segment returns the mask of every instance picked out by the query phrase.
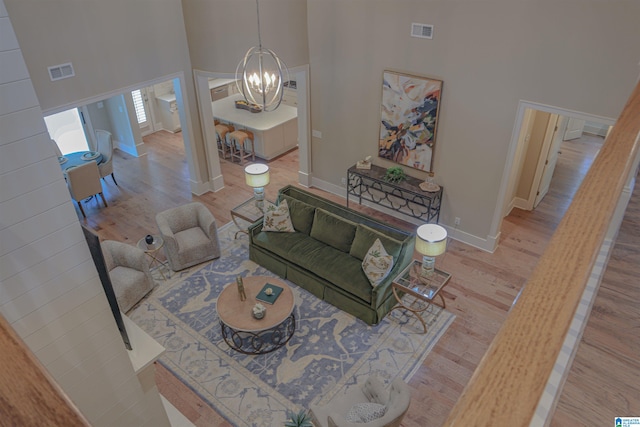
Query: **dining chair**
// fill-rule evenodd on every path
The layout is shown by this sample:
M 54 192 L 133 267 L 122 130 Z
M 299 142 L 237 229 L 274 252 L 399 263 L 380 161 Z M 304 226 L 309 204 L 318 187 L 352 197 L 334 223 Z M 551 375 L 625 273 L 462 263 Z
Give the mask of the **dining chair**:
M 71 196 L 76 202 L 84 218 L 87 217 L 80 202 L 94 195 L 100 195 L 105 206 L 108 206 L 102 191 L 103 191 L 100 179 L 100 175 L 96 161 L 90 161 L 83 165 L 71 168 L 65 171 L 67 183 Z
M 115 184 L 118 185 L 115 178 L 113 170 L 113 148 L 112 135 L 110 132 L 103 130 L 96 130 L 97 146 L 97 151 L 102 154 L 102 162 L 98 165 L 100 176 L 103 179 L 110 174 Z

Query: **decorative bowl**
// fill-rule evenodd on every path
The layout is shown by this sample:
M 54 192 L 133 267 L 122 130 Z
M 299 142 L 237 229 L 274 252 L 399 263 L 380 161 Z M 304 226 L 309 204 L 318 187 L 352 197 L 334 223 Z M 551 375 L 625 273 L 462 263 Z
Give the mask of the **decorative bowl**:
M 259 303 L 257 303 L 253 306 L 252 311 L 253 317 L 257 319 L 261 319 L 265 316 L 266 312 L 266 307 Z

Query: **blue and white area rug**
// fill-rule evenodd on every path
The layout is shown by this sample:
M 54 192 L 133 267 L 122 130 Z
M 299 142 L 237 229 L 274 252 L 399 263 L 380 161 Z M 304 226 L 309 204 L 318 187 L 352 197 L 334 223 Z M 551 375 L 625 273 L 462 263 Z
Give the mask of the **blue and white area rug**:
M 454 315 L 434 305 L 424 316 L 428 327 L 428 334 L 422 334 L 422 326 L 413 316 L 408 316 L 401 310 L 394 310 L 378 325 L 373 327 L 321 300 L 290 282 L 295 298 L 296 329 L 293 337 L 284 347 L 265 355 L 247 355 L 231 350 L 223 340 L 216 310 L 216 298 L 226 284 L 235 283 L 235 275 L 275 275 L 248 259 L 248 240 L 245 234 L 233 240 L 237 229 L 232 222 L 219 229 L 222 251 L 221 258 L 174 275 L 166 282 L 161 282 L 128 316 L 167 349 L 159 361 L 198 394 L 233 425 L 269 427 L 283 425 L 287 410 L 307 409 L 312 402 L 323 404 L 374 375 L 387 384 L 397 377 L 408 380 L 418 368 L 454 319 Z

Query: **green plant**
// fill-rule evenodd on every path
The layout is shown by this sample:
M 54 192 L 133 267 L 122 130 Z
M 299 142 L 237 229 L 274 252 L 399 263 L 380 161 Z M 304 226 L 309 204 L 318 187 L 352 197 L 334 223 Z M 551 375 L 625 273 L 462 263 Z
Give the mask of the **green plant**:
M 398 183 L 403 181 L 403 180 L 407 179 L 407 176 L 402 168 L 398 166 L 394 166 L 387 169 L 383 179 L 388 182 L 394 183 Z
M 297 413 L 292 412 L 287 410 L 287 414 L 288 420 L 284 423 L 285 427 L 313 427 L 310 414 L 306 410 L 301 410 Z

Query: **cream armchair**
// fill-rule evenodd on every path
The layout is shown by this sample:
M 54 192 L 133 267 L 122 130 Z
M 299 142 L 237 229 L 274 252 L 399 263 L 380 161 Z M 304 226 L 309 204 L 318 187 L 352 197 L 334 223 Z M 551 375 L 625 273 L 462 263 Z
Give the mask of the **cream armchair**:
M 313 422 L 316 427 L 399 427 L 410 405 L 410 390 L 407 384 L 399 378 L 393 381 L 388 390 L 384 388 L 383 384 L 374 377 L 369 377 L 362 387 L 357 387 L 343 395 L 335 396 L 326 406 L 311 405 L 311 413 Z M 369 406 L 380 406 L 384 406 L 384 415 L 371 421 L 365 422 L 351 422 L 347 420 L 356 406 L 364 407 Z M 374 404 L 372 405 L 360 405 L 362 404 Z
M 160 233 L 165 242 L 164 248 L 171 270 L 178 271 L 203 262 L 220 257 L 220 247 L 215 218 L 211 212 L 202 204 L 198 202 L 194 202 L 161 212 L 156 215 L 156 222 Z
M 138 302 L 153 289 L 155 283 L 149 270 L 148 260 L 144 252 L 139 248 L 117 241 L 106 240 L 101 242 L 101 246 L 106 265 L 119 306 L 122 312 L 127 312 Z

